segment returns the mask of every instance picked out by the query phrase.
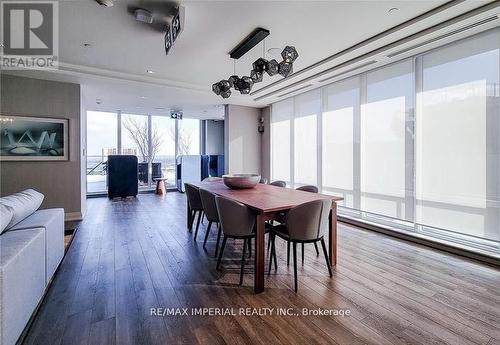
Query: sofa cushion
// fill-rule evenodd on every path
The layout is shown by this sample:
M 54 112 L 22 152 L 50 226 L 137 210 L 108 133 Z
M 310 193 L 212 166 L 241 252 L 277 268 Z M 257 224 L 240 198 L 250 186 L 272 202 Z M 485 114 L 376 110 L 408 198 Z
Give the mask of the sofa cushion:
M 64 209 L 60 208 L 56 208 L 52 209 L 47 209 L 39 210 L 15 225 L 9 229 L 9 232 L 33 228 L 45 228 L 45 240 L 47 257 L 46 260 L 46 279 L 48 283 L 51 279 L 63 257 L 64 253 Z
M 0 344 L 9 345 L 14 345 L 19 337 L 44 293 L 45 287 L 45 256 L 44 231 L 41 227 L 27 230 L 6 232 L 0 236 Z
M 8 207 L 2 204 L 0 204 L 0 235 L 6 229 L 10 222 L 13 216 L 13 214 L 12 210 Z
M 44 195 L 32 189 L 28 189 L 5 197 L 0 198 L 0 204 L 1 204 L 11 209 L 13 216 L 6 228 L 7 230 L 27 217 L 36 211 L 40 206 L 44 198 Z

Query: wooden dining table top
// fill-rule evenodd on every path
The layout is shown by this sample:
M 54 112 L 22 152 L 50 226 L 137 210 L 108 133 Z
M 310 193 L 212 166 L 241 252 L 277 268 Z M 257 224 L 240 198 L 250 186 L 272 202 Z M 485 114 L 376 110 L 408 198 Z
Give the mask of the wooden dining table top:
M 254 188 L 244 189 L 230 189 L 221 181 L 208 181 L 206 182 L 196 182 L 192 184 L 198 187 L 209 191 L 217 195 L 225 197 L 239 202 L 255 210 L 262 212 L 272 212 L 290 209 L 301 204 L 312 201 L 328 199 L 337 202 L 344 198 L 325 194 L 314 193 L 264 184 L 257 184 Z

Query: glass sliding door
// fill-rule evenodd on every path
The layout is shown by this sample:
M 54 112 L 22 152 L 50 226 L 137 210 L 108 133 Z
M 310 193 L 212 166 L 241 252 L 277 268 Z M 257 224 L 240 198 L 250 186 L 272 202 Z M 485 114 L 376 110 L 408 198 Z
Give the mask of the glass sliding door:
M 166 185 L 169 187 L 174 187 L 176 182 L 175 165 L 175 136 L 176 120 L 163 116 L 152 116 L 152 129 L 151 133 L 152 137 L 152 178 L 161 177 L 167 178 Z
M 406 115 L 413 110 L 413 83 L 412 60 L 402 62 L 366 74 L 366 98 L 361 106 L 360 151 L 360 179 L 361 201 L 360 208 L 364 211 L 394 218 L 412 220 L 412 212 L 407 213 L 405 207 L 413 207 L 405 204 L 405 137 Z
M 138 176 L 139 188 L 147 188 L 150 184 L 150 170 L 149 165 L 151 162 L 152 157 L 149 147 L 149 133 L 148 116 L 143 115 L 123 114 L 121 116 L 121 154 L 134 155 L 138 157 Z
M 293 116 L 294 109 L 293 102 L 293 98 L 272 104 L 271 129 L 271 180 L 281 180 L 291 184 L 291 176 L 290 172 L 291 166 L 291 134 L 291 120 Z
M 354 208 L 354 151 L 355 147 L 354 142 L 354 125 L 355 115 L 359 118 L 360 100 L 360 78 L 356 77 L 329 86 L 324 90 L 325 106 L 322 117 L 322 193 L 339 196 L 345 198 L 339 205 Z
M 319 90 L 315 90 L 295 97 L 295 111 L 293 140 L 294 156 L 294 187 L 305 185 L 317 185 L 317 143 L 318 133 L 317 126 L 318 116 L 321 110 L 321 102 Z
M 499 108 L 499 59 L 500 41 L 498 31 L 494 32 L 437 50 L 422 57 L 422 88 L 419 94 L 419 107 L 416 120 L 416 173 L 417 201 L 416 212 L 418 224 L 443 229 L 484 239 L 496 241 L 500 241 L 499 203 L 499 139 L 500 133 Z
M 189 119 L 185 118 L 181 120 L 178 120 L 178 155 L 200 155 L 200 121 L 197 119 Z
M 86 141 L 87 145 L 87 193 L 91 194 L 107 192 L 107 156 L 110 154 L 117 154 L 117 116 L 115 113 L 87 111 L 87 137 Z

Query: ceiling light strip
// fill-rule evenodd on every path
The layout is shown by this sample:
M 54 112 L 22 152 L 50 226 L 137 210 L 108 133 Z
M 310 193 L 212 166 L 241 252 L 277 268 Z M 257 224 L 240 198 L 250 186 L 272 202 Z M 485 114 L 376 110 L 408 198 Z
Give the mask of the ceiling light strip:
M 350 73 L 353 72 L 360 70 L 360 69 L 376 63 L 379 61 L 375 60 L 372 60 L 365 63 L 361 64 L 357 66 L 335 75 L 322 79 L 321 79 L 317 82 L 321 83 L 332 79 L 337 78 Z
M 456 6 L 465 1 L 466 0 L 462 0 L 458 1 L 449 1 L 439 6 L 420 15 L 410 19 L 389 29 L 370 37 L 326 58 L 308 66 L 294 73 L 291 77 L 296 77 L 310 70 L 320 66 L 337 58 L 350 52 L 354 51 L 378 40 L 396 32 L 406 28 L 418 22 Z M 269 88 L 278 84 L 283 81 L 277 81 L 251 93 L 254 94 L 262 92 Z
M 284 87 L 271 92 L 261 96 L 254 98 L 254 101 L 258 101 L 262 99 L 267 98 L 294 87 L 298 86 L 303 83 L 313 80 L 319 77 L 336 71 L 354 63 L 354 61 L 349 61 L 347 62 L 318 73 L 306 78 L 293 83 Z M 335 75 L 322 80 L 318 81 L 319 82 L 346 74 L 362 68 L 377 62 L 376 60 L 371 60 L 371 61 L 364 63 L 345 71 Z M 356 58 L 361 61 L 365 56 L 360 56 L 362 57 Z
M 302 90 L 308 88 L 312 86 L 314 84 L 310 84 L 306 85 L 291 91 L 285 93 L 277 96 L 278 97 L 280 98 L 285 96 Z
M 463 2 L 463 1 L 456 2 L 452 1 L 454 4 L 447 3 L 432 10 L 394 27 L 337 53 L 292 74 L 289 78 L 294 78 L 310 70 L 354 51 L 389 35 L 398 30 L 404 29 L 408 26 L 417 22 L 428 18 L 429 16 L 437 14 L 451 7 Z M 499 5 L 495 3 L 490 3 L 430 27 L 386 45 L 365 54 L 363 56 L 375 55 L 375 54 L 422 37 L 428 34 L 469 18 L 495 8 Z M 276 86 L 283 82 L 283 80 L 279 80 L 255 91 L 250 94 L 253 95 L 259 94 Z M 356 60 L 356 58 L 348 61 Z
M 418 44 L 411 47 L 407 48 L 394 53 L 388 54 L 387 57 L 391 58 L 402 54 L 421 47 L 440 40 L 465 31 L 469 30 L 474 28 L 491 22 L 500 18 L 496 15 L 485 19 L 457 29 L 441 35 Z
M 399 45 L 407 43 L 431 33 L 442 29 L 461 21 L 477 15 L 479 11 L 487 7 L 486 11 L 497 6 L 484 6 L 474 10 L 453 18 L 444 22 L 423 30 L 413 35 L 406 37 L 382 47 L 346 61 L 322 72 L 320 72 L 312 76 L 304 78 L 289 85 L 258 97 L 253 100 L 257 101 L 272 96 L 285 90 L 311 80 L 340 68 L 348 66 L 368 58 L 372 58 L 382 52 L 386 51 Z M 259 93 L 264 89 L 274 86 L 278 83 L 273 83 L 250 94 L 252 95 Z M 476 25 L 470 24 L 471 28 L 488 23 L 481 23 L 486 20 L 484 18 L 483 20 L 476 22 L 481 24 Z M 498 18 L 498 15 L 493 17 Z

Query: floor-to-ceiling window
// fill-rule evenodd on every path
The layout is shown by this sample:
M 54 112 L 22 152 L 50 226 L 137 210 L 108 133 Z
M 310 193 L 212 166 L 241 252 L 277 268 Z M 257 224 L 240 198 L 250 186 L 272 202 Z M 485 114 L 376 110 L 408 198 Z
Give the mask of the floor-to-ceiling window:
M 139 188 L 148 188 L 150 184 L 149 171 L 149 165 L 151 161 L 151 152 L 149 148 L 149 120 L 147 115 L 121 114 L 121 154 L 134 155 L 137 157 L 138 163 L 138 182 Z
M 499 98 L 499 35 L 496 31 L 423 55 L 422 60 L 422 77 L 416 122 L 416 220 L 420 225 L 443 229 L 495 241 L 500 241 L 499 202 L 499 142 L 500 130 L 499 113 L 500 109 Z
M 107 192 L 107 156 L 113 154 L 125 154 L 138 156 L 138 182 L 141 190 L 151 189 L 155 187 L 155 178 L 163 177 L 167 178 L 167 187 L 174 187 L 176 183 L 176 176 L 175 159 L 176 155 L 195 154 L 200 154 L 200 121 L 196 119 L 186 118 L 182 120 L 176 120 L 166 116 L 126 114 L 121 112 L 113 113 L 87 111 L 87 194 L 99 194 Z
M 175 186 L 176 180 L 175 170 L 176 134 L 176 120 L 162 116 L 152 116 L 152 178 L 164 176 L 163 177 L 167 178 L 167 185 L 171 187 Z
M 291 187 L 306 184 L 318 185 L 322 192 L 343 197 L 339 214 L 407 232 L 453 242 L 500 256 L 500 30 L 496 29 L 332 84 L 313 91 L 278 102 L 272 106 L 271 125 L 271 179 L 285 179 Z
M 360 86 L 360 77 L 354 77 L 329 86 L 324 89 L 325 107 L 322 116 L 322 189 L 323 193 L 343 197 L 344 199 L 340 204 L 347 207 L 356 208 L 360 206 L 354 204 L 354 170 L 354 161 L 355 149 L 360 145 L 355 145 L 354 136 L 354 132 L 355 120 L 358 120 L 356 126 L 359 130 Z
M 200 154 L 200 121 L 198 120 L 185 118 L 185 119 L 178 121 L 178 149 L 179 154 L 188 155 L 196 155 Z
M 291 145 L 290 141 L 291 137 L 291 130 L 292 118 L 294 110 L 292 98 L 273 104 L 271 124 L 271 166 L 272 176 L 274 180 L 281 180 L 287 182 L 287 184 L 291 184 Z
M 320 97 L 319 90 L 315 90 L 295 97 L 295 113 L 293 126 L 294 130 L 293 133 L 294 143 L 293 147 L 294 157 L 294 183 L 295 187 L 302 185 L 317 185 L 317 142 L 318 134 L 317 129 L 318 117 L 321 111 Z
M 413 109 L 413 83 L 412 60 L 405 61 L 382 68 L 369 73 L 364 76 L 366 94 L 361 101 L 360 142 L 360 209 L 366 212 L 395 218 L 413 220 L 412 212 L 406 212 L 405 206 L 405 147 L 406 115 L 411 113 Z
M 87 114 L 87 174 L 87 192 L 92 193 L 99 193 L 107 191 L 107 155 L 117 153 L 117 114 L 115 113 L 88 111 Z

